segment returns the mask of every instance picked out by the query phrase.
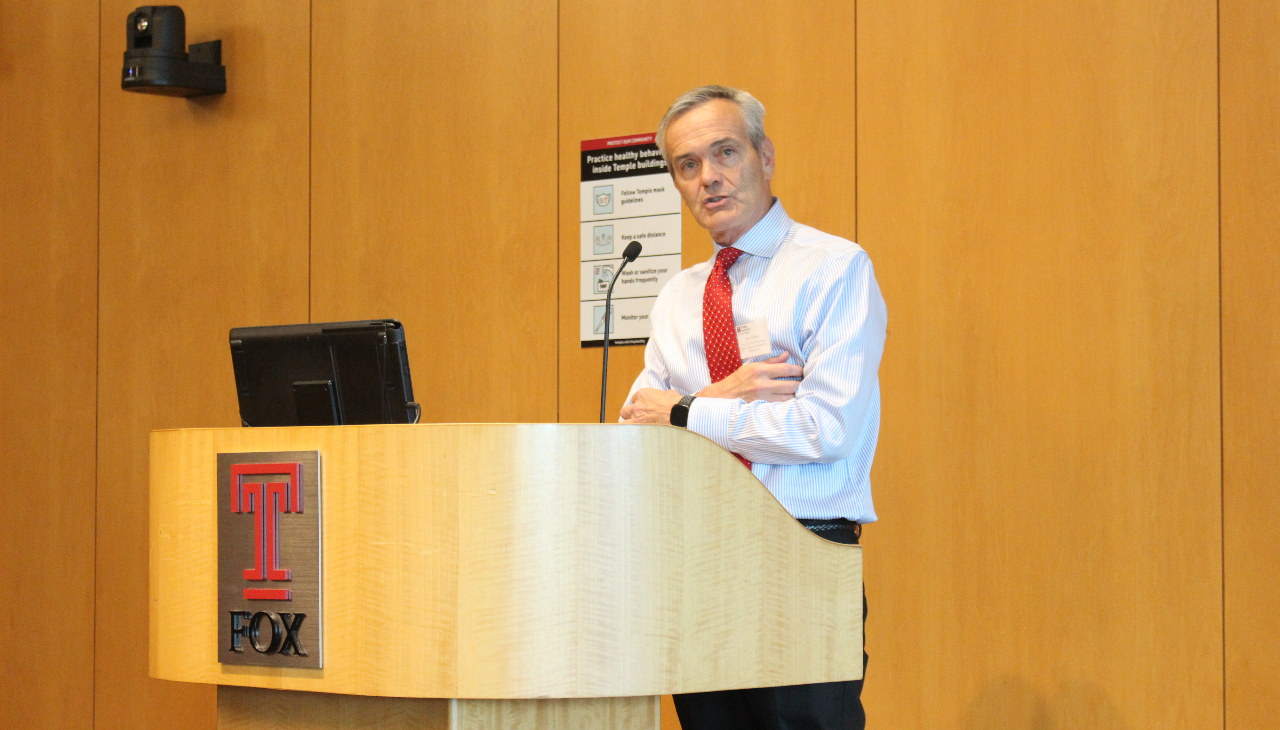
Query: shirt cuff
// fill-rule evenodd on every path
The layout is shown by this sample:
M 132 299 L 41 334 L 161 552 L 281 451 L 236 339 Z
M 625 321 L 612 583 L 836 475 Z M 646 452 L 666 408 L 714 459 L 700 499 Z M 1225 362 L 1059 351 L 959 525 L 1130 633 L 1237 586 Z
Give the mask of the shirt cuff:
M 730 424 L 742 402 L 741 400 L 709 397 L 697 397 L 690 406 L 687 429 L 708 438 L 727 450 L 733 451 L 730 445 Z

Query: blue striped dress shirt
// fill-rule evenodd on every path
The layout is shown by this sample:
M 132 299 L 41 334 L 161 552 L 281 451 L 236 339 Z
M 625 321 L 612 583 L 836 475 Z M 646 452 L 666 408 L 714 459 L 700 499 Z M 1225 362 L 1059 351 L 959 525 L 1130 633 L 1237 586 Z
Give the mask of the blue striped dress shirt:
M 794 517 L 816 519 L 846 518 L 861 523 L 875 522 L 869 476 L 878 436 L 880 412 L 878 372 L 886 335 L 887 311 L 868 254 L 856 244 L 792 221 L 776 197 L 770 211 L 733 245 L 745 252 L 729 270 L 735 325 L 766 319 L 773 356 L 785 352 L 805 370 L 794 399 L 782 403 L 698 397 L 691 406 L 687 428 L 752 461 L 752 472 Z M 710 385 L 701 321 L 703 293 L 715 256 L 674 276 L 661 292 L 651 313 L 652 331 L 645 353 L 645 368 L 633 385 L 627 401 L 642 387 L 693 394 Z M 762 355 L 743 362 L 756 362 L 769 356 Z

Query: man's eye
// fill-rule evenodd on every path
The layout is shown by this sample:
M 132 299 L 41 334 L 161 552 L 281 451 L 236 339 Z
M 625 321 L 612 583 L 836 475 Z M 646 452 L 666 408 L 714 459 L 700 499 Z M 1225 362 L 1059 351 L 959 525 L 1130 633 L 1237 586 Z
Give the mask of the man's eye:
M 724 148 L 722 151 L 722 156 L 730 156 L 737 151 L 732 148 Z

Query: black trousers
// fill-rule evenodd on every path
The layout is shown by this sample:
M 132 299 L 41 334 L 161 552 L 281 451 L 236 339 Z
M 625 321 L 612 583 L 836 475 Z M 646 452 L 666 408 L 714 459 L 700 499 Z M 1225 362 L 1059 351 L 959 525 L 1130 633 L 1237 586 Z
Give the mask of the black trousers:
M 733 690 L 675 695 L 673 699 L 683 730 L 865 730 L 865 713 L 861 702 L 862 680 L 792 686 Z M 836 542 L 857 545 L 858 535 L 851 530 L 836 529 L 819 532 L 823 537 Z M 864 627 L 867 614 L 867 604 L 864 591 Z M 864 649 L 864 674 L 868 659 Z

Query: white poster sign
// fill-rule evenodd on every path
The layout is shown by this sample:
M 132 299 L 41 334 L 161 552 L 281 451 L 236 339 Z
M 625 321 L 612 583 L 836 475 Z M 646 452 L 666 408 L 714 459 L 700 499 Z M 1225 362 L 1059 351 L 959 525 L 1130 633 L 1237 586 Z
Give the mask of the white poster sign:
M 581 145 L 580 229 L 580 338 L 583 348 L 603 345 L 605 295 L 622 262 L 622 253 L 633 240 L 643 246 L 639 259 L 626 265 L 613 290 L 610 345 L 645 344 L 650 334 L 649 315 L 659 291 L 681 268 L 681 229 L 680 198 L 651 134 L 583 141 Z

